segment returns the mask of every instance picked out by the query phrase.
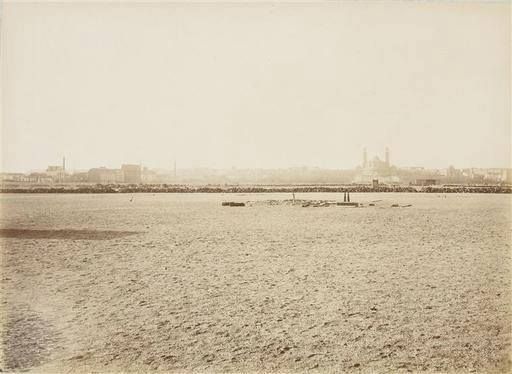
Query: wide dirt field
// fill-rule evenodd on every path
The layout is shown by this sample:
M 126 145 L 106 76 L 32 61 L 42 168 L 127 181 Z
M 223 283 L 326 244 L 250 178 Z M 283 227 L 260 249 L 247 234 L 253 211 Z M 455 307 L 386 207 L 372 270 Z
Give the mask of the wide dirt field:
M 221 207 L 223 200 L 290 199 L 289 195 L 156 194 L 116 195 L 1 195 L 1 309 L 2 353 L 0 367 L 4 372 L 29 369 L 36 372 L 123 371 L 236 372 L 363 371 L 505 372 L 510 369 L 511 331 L 511 196 L 501 195 L 351 194 L 352 201 L 382 200 L 373 208 L 276 206 Z M 344 199 L 340 194 L 297 194 L 297 199 Z M 391 203 L 412 204 L 409 208 L 390 208 Z

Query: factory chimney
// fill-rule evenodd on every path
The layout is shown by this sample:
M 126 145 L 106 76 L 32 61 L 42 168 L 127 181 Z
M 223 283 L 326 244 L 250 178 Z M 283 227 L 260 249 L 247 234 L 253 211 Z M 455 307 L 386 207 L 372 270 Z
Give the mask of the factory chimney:
M 363 168 L 366 168 L 367 166 L 367 153 L 366 148 L 363 148 Z
M 386 147 L 385 152 L 385 162 L 387 167 L 390 167 L 390 154 L 389 149 L 390 148 Z

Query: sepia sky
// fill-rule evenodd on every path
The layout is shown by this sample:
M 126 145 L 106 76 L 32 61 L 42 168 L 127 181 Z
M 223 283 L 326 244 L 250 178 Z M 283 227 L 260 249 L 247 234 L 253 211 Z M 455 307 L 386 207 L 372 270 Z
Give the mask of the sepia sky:
M 367 147 L 369 156 L 383 156 L 386 145 L 391 149 L 391 162 L 397 166 L 455 167 L 509 167 L 511 159 L 511 7 L 508 2 L 480 4 L 475 2 L 406 2 L 280 3 L 242 3 L 205 4 L 101 2 L 91 3 L 24 3 L 8 1 L 2 4 L 1 35 L 2 120 L 2 168 L 6 171 L 31 171 L 59 163 L 65 154 L 70 169 L 86 169 L 99 166 L 119 167 L 121 163 L 140 163 L 153 167 L 171 168 L 176 158 L 179 167 L 206 167 L 223 168 L 313 166 L 332 168 L 353 168 L 361 162 L 362 147 Z

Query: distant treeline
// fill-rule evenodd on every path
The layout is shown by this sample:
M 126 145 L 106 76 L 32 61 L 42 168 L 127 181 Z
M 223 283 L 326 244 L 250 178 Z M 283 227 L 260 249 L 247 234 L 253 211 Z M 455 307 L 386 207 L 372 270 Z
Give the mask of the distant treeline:
M 354 185 L 355 186 L 329 186 L 325 185 L 313 186 L 296 185 L 282 186 L 275 185 L 269 186 L 215 186 L 209 185 L 203 186 L 175 185 L 157 184 L 159 185 L 142 184 L 140 185 L 86 185 L 59 187 L 32 187 L 8 188 L 4 187 L 0 189 L 0 193 L 288 193 L 295 192 L 299 193 L 318 192 L 324 193 L 357 192 L 392 192 L 415 193 L 419 192 L 430 193 L 512 193 L 512 186 L 427 186 L 423 187 L 403 186 L 378 186 L 378 187 Z

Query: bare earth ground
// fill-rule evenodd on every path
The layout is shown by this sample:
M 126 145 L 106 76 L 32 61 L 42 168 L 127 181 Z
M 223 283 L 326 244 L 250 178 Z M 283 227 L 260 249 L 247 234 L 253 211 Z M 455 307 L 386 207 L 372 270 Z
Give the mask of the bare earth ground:
M 154 194 L 118 195 L 28 195 L 0 194 L 2 229 L 44 230 L 45 234 L 5 234 L 1 239 L 1 306 L 2 354 L 0 367 L 4 372 L 29 369 L 36 372 L 123 371 L 315 371 L 411 371 L 504 372 L 510 370 L 511 330 L 511 196 L 502 195 L 353 194 L 352 201 L 383 200 L 374 207 L 355 208 L 341 207 L 307 208 L 292 206 L 221 207 L 221 200 L 290 199 L 288 195 Z M 343 200 L 340 194 L 300 194 L 299 198 Z M 103 235 L 102 230 L 140 232 L 123 235 Z M 389 208 L 392 203 L 413 204 L 407 208 Z

